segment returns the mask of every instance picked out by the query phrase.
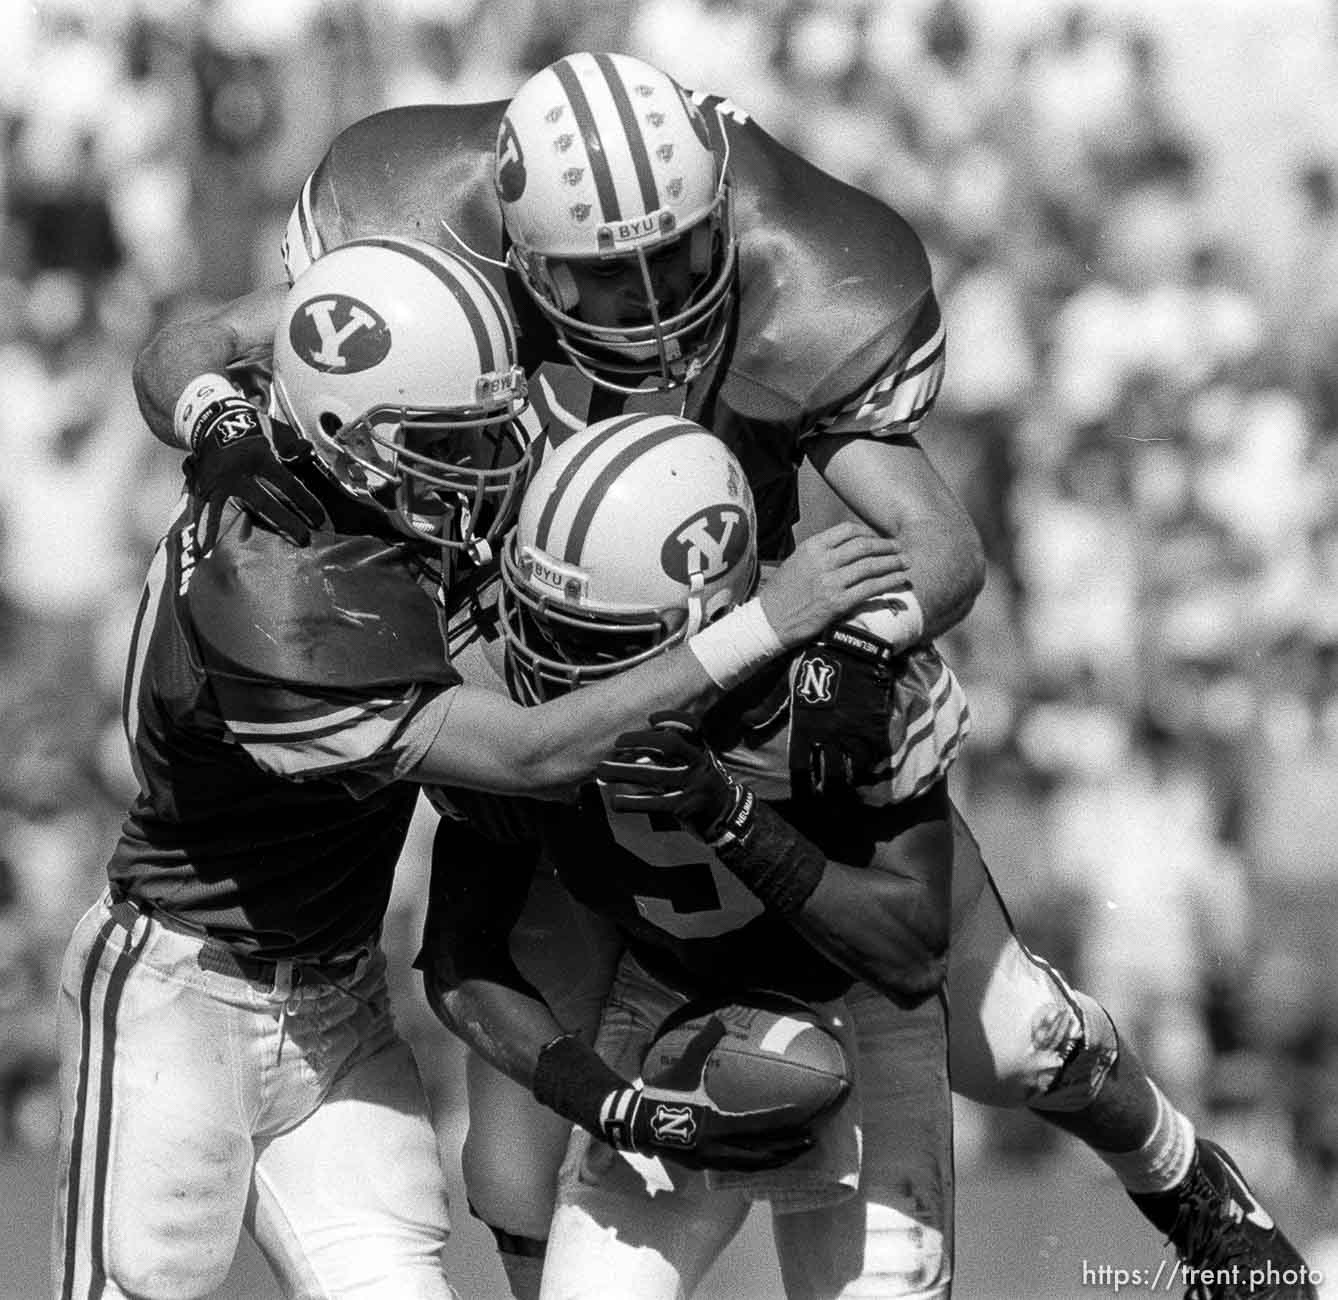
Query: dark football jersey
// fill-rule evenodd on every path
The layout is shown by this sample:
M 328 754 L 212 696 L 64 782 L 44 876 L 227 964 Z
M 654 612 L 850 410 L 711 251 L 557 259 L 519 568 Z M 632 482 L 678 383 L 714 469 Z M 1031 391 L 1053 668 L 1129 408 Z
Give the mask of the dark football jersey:
M 449 834 L 437 840 L 423 946 L 416 963 L 451 983 L 467 978 L 515 979 L 502 953 L 506 923 L 518 918 L 542 842 L 543 861 L 577 899 L 616 924 L 630 950 L 647 969 L 689 996 L 720 995 L 743 986 L 763 986 L 815 1001 L 839 996 L 853 979 L 811 946 L 792 925 L 768 910 L 705 845 L 670 816 L 611 812 L 598 785 L 588 784 L 571 804 L 505 801 L 472 792 L 446 791 L 446 805 L 467 819 L 494 848 L 458 852 Z M 707 737 L 728 767 L 831 858 L 860 868 L 873 860 L 875 827 L 886 827 L 886 818 L 837 815 L 821 802 L 791 800 L 788 756 L 789 665 L 782 664 L 734 692 L 707 716 Z
M 816 1002 L 841 995 L 854 978 L 814 949 L 793 926 L 770 910 L 704 844 L 669 815 L 615 812 L 607 807 L 604 791 L 593 783 L 583 788 L 578 804 L 550 809 L 544 823 L 544 842 L 561 880 L 578 899 L 616 922 L 637 959 L 654 974 L 691 995 L 721 995 L 743 986 L 763 986 Z M 853 807 L 836 816 L 825 802 L 791 799 L 788 742 L 789 667 L 781 663 L 730 694 L 706 715 L 705 735 L 726 766 L 830 858 L 859 868 L 868 864 L 874 855 L 873 820 L 854 815 Z
M 506 102 L 397 108 L 368 117 L 339 135 L 302 189 L 285 237 L 285 258 L 292 277 L 325 251 L 353 238 L 377 234 L 414 235 L 456 252 L 472 250 L 483 256 L 474 262 L 510 300 L 534 401 L 552 441 L 625 409 L 684 414 L 722 437 L 745 466 L 757 502 L 764 559 L 786 554 L 797 509 L 796 472 L 805 438 L 830 432 L 896 437 L 912 433 L 934 402 L 943 376 L 944 334 L 924 247 L 910 226 L 887 205 L 827 175 L 778 143 L 727 101 L 697 94 L 717 143 L 727 137 L 739 248 L 738 322 L 721 357 L 685 390 L 624 396 L 595 388 L 568 364 L 517 278 L 482 259 L 502 259 L 505 237 L 492 184 L 492 151 Z
M 138 612 L 125 686 L 124 721 L 140 788 L 108 868 L 112 883 L 132 897 L 248 952 L 273 958 L 334 956 L 364 941 L 379 926 L 417 795 L 417 786 L 395 780 L 421 757 L 435 734 L 430 711 L 460 678 L 447 661 L 441 611 L 411 544 L 383 536 L 317 530 L 309 547 L 295 548 L 234 510 L 211 553 L 198 557 L 184 504 L 156 551 Z
M 674 818 L 621 813 L 604 815 L 598 787 L 586 786 L 578 806 L 557 808 L 546 820 L 545 843 L 564 884 L 577 899 L 615 922 L 636 958 L 654 974 L 693 997 L 751 986 L 763 986 L 815 1001 L 840 996 L 852 978 L 813 949 L 792 926 L 770 911 L 694 836 L 683 829 Z

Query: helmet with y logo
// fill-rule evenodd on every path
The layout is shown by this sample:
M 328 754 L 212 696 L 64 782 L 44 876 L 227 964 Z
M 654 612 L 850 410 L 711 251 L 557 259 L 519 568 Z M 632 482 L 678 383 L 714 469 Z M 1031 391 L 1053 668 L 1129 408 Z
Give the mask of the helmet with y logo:
M 514 517 L 531 467 L 526 381 L 517 363 L 514 332 L 500 297 L 484 277 L 464 260 L 414 238 L 367 238 L 341 245 L 312 263 L 294 282 L 283 304 L 274 341 L 274 391 L 283 417 L 311 447 L 331 477 L 352 497 L 382 510 L 398 530 L 417 540 L 487 559 Z
M 669 389 L 692 379 L 721 350 L 732 313 L 736 251 L 726 159 L 717 153 L 704 115 L 687 91 L 658 69 L 623 54 L 578 53 L 563 57 L 531 77 L 509 103 L 498 134 L 494 179 L 510 244 L 508 256 L 574 365 L 599 386 L 627 392 L 644 384 Z M 573 271 L 614 274 L 625 266 L 640 302 L 614 319 L 592 319 Z M 680 248 L 688 277 L 682 298 L 661 306 L 652 265 Z
M 755 512 L 750 489 L 740 463 L 720 440 L 696 423 L 672 416 L 624 415 L 596 423 L 547 454 L 525 494 L 516 527 L 502 552 L 501 617 L 509 681 L 524 700 L 540 700 L 642 663 L 703 627 L 751 595 L 758 577 Z

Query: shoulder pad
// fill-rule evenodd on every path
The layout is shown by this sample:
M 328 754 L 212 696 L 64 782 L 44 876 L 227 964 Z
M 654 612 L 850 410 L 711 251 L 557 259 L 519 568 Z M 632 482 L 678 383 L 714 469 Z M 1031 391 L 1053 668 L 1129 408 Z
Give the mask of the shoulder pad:
M 460 677 L 447 659 L 441 613 L 433 598 L 417 583 L 405 547 L 374 538 L 316 534 L 308 547 L 298 549 L 242 517 L 197 566 L 189 578 L 186 602 L 206 670 L 252 681 L 329 690 L 359 690 L 409 682 L 455 685 Z
M 413 236 L 459 254 L 463 250 L 451 231 L 470 249 L 490 259 L 503 257 L 501 214 L 492 187 L 493 150 L 506 101 L 458 105 L 436 104 L 392 108 L 362 119 L 339 133 L 305 185 L 288 232 L 290 244 L 296 233 L 312 259 L 349 240 L 369 236 Z M 477 260 L 475 266 L 502 287 L 501 271 Z
M 899 351 L 933 292 L 929 260 L 919 236 L 897 212 L 876 198 L 829 176 L 748 121 L 728 125 L 740 260 L 740 329 L 728 383 L 735 408 L 763 419 L 800 419 L 848 400 L 876 376 Z

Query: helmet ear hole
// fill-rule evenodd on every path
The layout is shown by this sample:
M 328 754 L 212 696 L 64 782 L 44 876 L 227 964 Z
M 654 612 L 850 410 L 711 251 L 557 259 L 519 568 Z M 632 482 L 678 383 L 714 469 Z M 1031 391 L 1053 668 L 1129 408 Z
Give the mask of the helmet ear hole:
M 579 291 L 574 277 L 569 267 L 563 262 L 549 263 L 549 281 L 557 306 L 564 312 L 569 312 L 575 308 L 579 301 Z

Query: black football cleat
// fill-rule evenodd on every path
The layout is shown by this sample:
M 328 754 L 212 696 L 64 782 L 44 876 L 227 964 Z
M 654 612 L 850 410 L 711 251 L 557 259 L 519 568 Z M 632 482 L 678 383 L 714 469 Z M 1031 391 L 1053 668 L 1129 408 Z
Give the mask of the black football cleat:
M 1317 1300 L 1317 1292 L 1308 1266 L 1258 1200 L 1231 1157 L 1211 1140 L 1199 1139 L 1189 1173 L 1177 1187 L 1163 1193 L 1130 1196 L 1142 1213 L 1166 1236 L 1179 1255 L 1181 1275 L 1186 1286 L 1185 1300 Z

